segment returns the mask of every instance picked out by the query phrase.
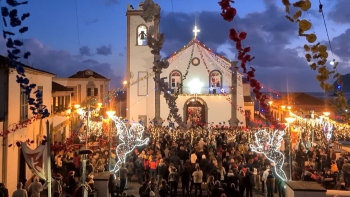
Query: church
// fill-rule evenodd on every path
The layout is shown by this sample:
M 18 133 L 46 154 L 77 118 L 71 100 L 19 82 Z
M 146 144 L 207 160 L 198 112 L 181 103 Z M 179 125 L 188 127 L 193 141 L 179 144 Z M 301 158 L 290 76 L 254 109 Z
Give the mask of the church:
M 197 39 L 197 35 L 201 32 L 196 25 L 193 31 L 194 38 L 189 41 L 187 45 L 170 55 L 166 59 L 169 63 L 169 67 L 162 70 L 161 78 L 166 78 L 172 94 L 178 94 L 177 105 L 184 122 L 188 124 L 195 124 L 199 122 L 218 125 L 223 124 L 235 126 L 245 126 L 248 118 L 254 118 L 254 102 L 250 95 L 250 85 L 245 83 L 236 66 L 237 61 L 232 61 L 208 48 L 204 43 Z M 155 88 L 154 75 L 152 70 L 153 64 L 153 56 L 150 49 L 147 45 L 147 36 L 148 28 L 152 25 L 159 28 L 159 24 L 154 24 L 154 22 L 146 22 L 141 18 L 142 10 L 142 2 L 136 10 L 132 5 L 127 5 L 127 10 L 126 14 L 127 20 L 127 80 L 130 85 L 127 91 L 127 116 L 128 120 L 137 122 L 141 120 L 146 126 L 155 116 L 155 110 L 156 102 L 160 102 L 160 110 L 161 117 L 164 122 L 163 125 L 168 125 L 167 118 L 169 114 L 169 109 L 165 99 L 161 96 L 160 101 L 157 101 L 155 94 Z M 185 77 L 182 88 L 180 88 L 181 81 Z

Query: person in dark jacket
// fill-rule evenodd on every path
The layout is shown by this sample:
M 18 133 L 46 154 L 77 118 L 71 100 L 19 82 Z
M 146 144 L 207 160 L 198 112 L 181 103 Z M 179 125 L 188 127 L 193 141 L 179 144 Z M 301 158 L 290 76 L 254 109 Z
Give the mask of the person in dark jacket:
M 216 183 L 212 186 L 211 191 L 211 196 L 209 197 L 216 197 L 221 196 L 222 193 L 224 193 L 224 189 L 220 187 L 220 180 L 219 182 L 218 180 L 214 182 Z
M 0 183 L 0 191 L 3 193 L 4 197 L 9 197 L 8 193 L 8 189 L 5 187 L 4 183 Z
M 231 197 L 242 197 L 244 196 L 240 196 L 240 194 L 238 190 L 237 191 L 236 187 L 234 183 L 231 183 L 228 187 L 227 189 L 226 196 Z
M 114 174 L 110 174 L 108 182 L 108 189 L 110 196 L 111 197 L 115 197 L 115 195 L 117 192 L 117 184 L 116 179 Z
M 181 173 L 182 190 L 182 193 L 184 197 L 185 195 L 185 190 L 186 192 L 188 197 L 190 194 L 189 189 L 189 185 L 191 177 L 191 172 L 190 165 L 185 165 L 185 166 L 182 172 Z
M 272 171 L 269 171 L 269 175 L 267 176 L 266 183 L 268 197 L 273 197 L 273 192 L 275 181 L 275 179 L 273 175 Z
M 67 185 L 66 193 L 72 196 L 74 193 L 77 187 L 77 185 L 74 177 L 75 173 L 74 171 L 70 171 L 68 174 L 67 179 L 66 185 Z
M 253 191 L 252 191 L 255 184 L 253 173 L 248 169 L 250 168 L 247 168 L 246 174 L 243 181 L 244 181 L 244 183 L 246 191 L 246 196 L 249 197 L 253 197 Z
M 204 153 L 201 158 L 202 158 L 199 164 L 200 169 L 203 173 L 203 182 L 206 182 L 207 181 L 207 177 L 208 171 L 209 162 Z

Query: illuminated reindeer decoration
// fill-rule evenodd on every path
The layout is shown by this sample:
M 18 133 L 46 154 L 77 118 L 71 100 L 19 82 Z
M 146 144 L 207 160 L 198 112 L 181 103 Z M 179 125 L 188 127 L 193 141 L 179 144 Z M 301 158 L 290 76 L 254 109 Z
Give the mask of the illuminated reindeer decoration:
M 144 131 L 144 127 L 140 124 L 136 123 L 132 124 L 130 128 L 128 129 L 123 121 L 117 117 L 114 116 L 112 119 L 115 123 L 117 130 L 117 132 L 120 142 L 116 149 L 116 154 L 118 158 L 118 160 L 116 164 L 111 172 L 112 172 L 116 173 L 120 168 L 122 163 L 126 163 L 126 155 L 133 151 L 135 147 L 142 146 L 147 144 L 149 140 L 149 138 L 144 139 L 142 140 L 143 133 Z
M 279 149 L 281 145 L 281 141 L 283 140 L 284 131 L 277 130 L 272 134 L 272 138 L 271 135 L 265 130 L 259 130 L 259 131 L 255 133 L 255 137 L 256 145 L 252 144 L 251 143 L 250 147 L 253 152 L 261 153 L 265 155 L 267 159 L 268 159 L 275 164 L 275 168 L 274 169 L 276 174 L 283 180 L 287 180 L 287 177 L 284 171 L 283 172 L 284 157 L 283 153 L 280 152 Z

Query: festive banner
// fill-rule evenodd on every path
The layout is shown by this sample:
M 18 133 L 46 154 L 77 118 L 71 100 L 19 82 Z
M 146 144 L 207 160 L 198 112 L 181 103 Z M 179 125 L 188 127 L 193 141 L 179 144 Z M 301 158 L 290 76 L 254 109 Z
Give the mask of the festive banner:
M 47 154 L 46 145 L 42 145 L 41 143 L 38 147 L 37 146 L 34 150 L 30 148 L 26 142 L 22 142 L 21 145 L 21 149 L 26 162 L 29 167 L 33 173 L 41 179 L 46 181 L 47 177 L 46 176 L 47 161 Z

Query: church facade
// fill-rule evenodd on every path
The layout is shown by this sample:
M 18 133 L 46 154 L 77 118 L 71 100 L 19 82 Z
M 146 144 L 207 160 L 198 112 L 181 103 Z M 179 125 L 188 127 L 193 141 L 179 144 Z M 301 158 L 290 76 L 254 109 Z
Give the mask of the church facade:
M 237 72 L 236 62 L 227 59 L 211 50 L 195 37 L 199 31 L 196 27 L 193 31 L 195 35 L 193 39 L 185 46 L 172 54 L 167 59 L 170 64 L 168 68 L 162 70 L 161 78 L 166 78 L 172 94 L 178 94 L 177 105 L 185 123 L 191 124 L 195 124 L 199 122 L 213 123 L 215 124 L 224 123 L 236 126 L 245 126 L 246 120 L 250 116 L 254 117 L 254 106 L 253 101 L 250 96 L 250 88 L 248 84 L 245 84 L 241 74 Z M 155 88 L 154 75 L 152 71 L 153 63 L 153 57 L 146 43 L 147 31 L 151 24 L 159 28 L 159 24 L 147 23 L 141 18 L 142 10 L 142 5 L 135 9 L 128 4 L 126 15 L 127 19 L 127 80 L 130 85 L 127 92 L 127 118 L 132 121 L 136 122 L 140 120 L 146 124 L 155 117 Z M 162 97 L 160 101 L 161 117 L 167 125 L 167 120 L 169 113 L 169 109 L 165 99 Z M 182 89 L 180 86 L 182 79 L 184 79 Z

